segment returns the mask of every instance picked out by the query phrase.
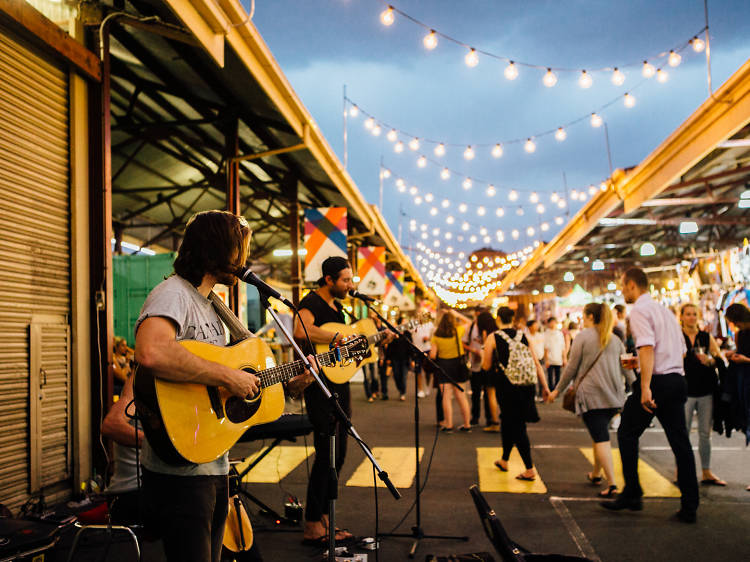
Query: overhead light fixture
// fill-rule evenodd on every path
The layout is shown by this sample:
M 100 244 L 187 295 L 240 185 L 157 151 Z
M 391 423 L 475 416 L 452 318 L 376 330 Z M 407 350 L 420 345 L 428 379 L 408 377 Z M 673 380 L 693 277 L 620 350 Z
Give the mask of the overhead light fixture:
M 570 271 L 568 271 L 564 274 L 563 279 L 566 282 L 570 282 L 574 281 L 574 274 Z
M 652 256 L 656 254 L 656 249 L 653 243 L 648 242 L 642 244 L 640 248 L 640 256 Z
M 616 289 L 616 285 L 614 282 L 610 282 L 609 284 L 608 282 L 607 289 L 610 291 L 615 291 Z
M 601 271 L 605 269 L 605 265 L 603 261 L 596 259 L 592 264 L 591 269 L 594 271 Z
M 544 286 L 544 292 L 549 294 L 554 292 L 554 288 L 553 285 L 549 284 L 548 284 Z
M 679 226 L 679 230 L 680 234 L 693 234 L 698 232 L 699 228 L 697 222 L 693 221 L 682 221 Z

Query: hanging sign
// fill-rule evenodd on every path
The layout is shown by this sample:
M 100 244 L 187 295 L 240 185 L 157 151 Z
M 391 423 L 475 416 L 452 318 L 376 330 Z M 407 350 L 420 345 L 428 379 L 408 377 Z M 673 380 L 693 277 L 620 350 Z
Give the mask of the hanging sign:
M 329 207 L 327 208 L 314 208 L 305 210 L 304 237 L 304 246 L 306 250 L 304 280 L 308 282 L 316 282 L 322 275 L 321 265 L 324 260 L 332 256 L 339 256 L 347 258 L 347 211 L 345 207 Z
M 383 302 L 391 307 L 396 306 L 401 307 L 403 303 L 403 286 L 402 282 L 404 275 L 404 271 L 386 271 L 386 288 Z
M 381 296 L 385 294 L 386 290 L 385 247 L 377 246 L 363 246 L 358 249 L 357 270 L 357 274 L 360 278 L 358 287 L 358 291 L 364 294 Z

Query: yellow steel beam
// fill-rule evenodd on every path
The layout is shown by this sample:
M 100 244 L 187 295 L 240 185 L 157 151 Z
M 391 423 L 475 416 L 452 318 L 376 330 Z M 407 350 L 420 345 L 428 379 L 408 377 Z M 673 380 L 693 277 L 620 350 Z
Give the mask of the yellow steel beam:
M 307 147 L 305 143 L 299 143 L 299 144 L 287 147 L 269 150 L 261 152 L 243 155 L 232 158 L 233 161 L 245 161 L 258 159 L 272 156 L 306 149 Z

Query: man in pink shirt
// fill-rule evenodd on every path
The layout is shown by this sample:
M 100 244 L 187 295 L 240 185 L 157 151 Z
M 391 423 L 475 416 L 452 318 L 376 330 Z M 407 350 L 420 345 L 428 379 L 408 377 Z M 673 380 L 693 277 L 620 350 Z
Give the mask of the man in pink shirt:
M 647 275 L 640 268 L 630 268 L 624 273 L 621 284 L 626 303 L 633 304 L 630 316 L 630 325 L 638 353 L 640 375 L 633 385 L 633 392 L 624 405 L 621 424 L 618 430 L 618 442 L 622 460 L 625 488 L 616 500 L 602 503 L 603 507 L 613 511 L 628 509 L 637 511 L 642 509 L 642 491 L 638 475 L 638 454 L 639 438 L 655 416 L 659 419 L 675 457 L 678 471 L 678 484 L 682 493 L 681 508 L 674 516 L 676 520 L 687 523 L 695 523 L 699 497 L 695 461 L 687 430 L 684 411 L 687 394 L 687 387 L 684 375 L 683 359 L 686 349 L 680 326 L 672 312 L 650 298 Z

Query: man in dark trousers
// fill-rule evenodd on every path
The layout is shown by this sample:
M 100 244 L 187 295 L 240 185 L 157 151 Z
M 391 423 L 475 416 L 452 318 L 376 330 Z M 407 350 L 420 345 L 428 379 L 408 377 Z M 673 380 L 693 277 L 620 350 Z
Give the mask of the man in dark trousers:
M 347 431 L 341 424 L 337 424 L 329 403 L 318 385 L 314 384 L 306 388 L 304 395 L 309 417 L 314 429 L 315 458 L 311 471 L 308 486 L 305 514 L 306 521 L 302 542 L 323 546 L 327 544 L 328 521 L 327 510 L 329 493 L 328 486 L 328 473 L 330 453 L 329 436 L 332 427 L 336 426 L 336 469 L 339 473 L 344 463 L 347 444 Z M 299 320 L 303 321 L 312 344 L 328 344 L 341 341 L 344 336 L 319 328 L 323 324 L 331 322 L 345 324 L 345 318 L 342 305 L 337 299 L 343 299 L 354 286 L 351 266 L 345 258 L 334 256 L 322 261 L 322 276 L 318 282 L 319 288 L 307 294 L 299 304 L 299 318 L 295 324 L 294 336 L 306 354 L 316 353 L 307 343 L 304 330 Z M 347 416 L 351 416 L 351 400 L 349 383 L 336 384 L 326 378 L 321 370 L 322 379 L 332 393 L 337 395 L 340 404 Z M 336 541 L 352 538 L 351 533 L 340 531 L 336 533 Z
M 678 484 L 682 493 L 681 508 L 674 516 L 675 520 L 695 524 L 699 498 L 695 461 L 687 430 L 684 410 L 687 394 L 683 363 L 685 344 L 680 327 L 673 313 L 650 298 L 647 275 L 640 268 L 630 268 L 623 274 L 621 285 L 626 302 L 633 305 L 630 316 L 630 325 L 637 349 L 640 368 L 640 375 L 633 385 L 633 392 L 624 405 L 621 424 L 618 430 L 618 439 L 626 486 L 615 501 L 601 503 L 604 508 L 615 511 L 625 509 L 642 510 L 642 492 L 638 474 L 639 438 L 656 415 L 663 427 L 676 461 L 678 473 Z

